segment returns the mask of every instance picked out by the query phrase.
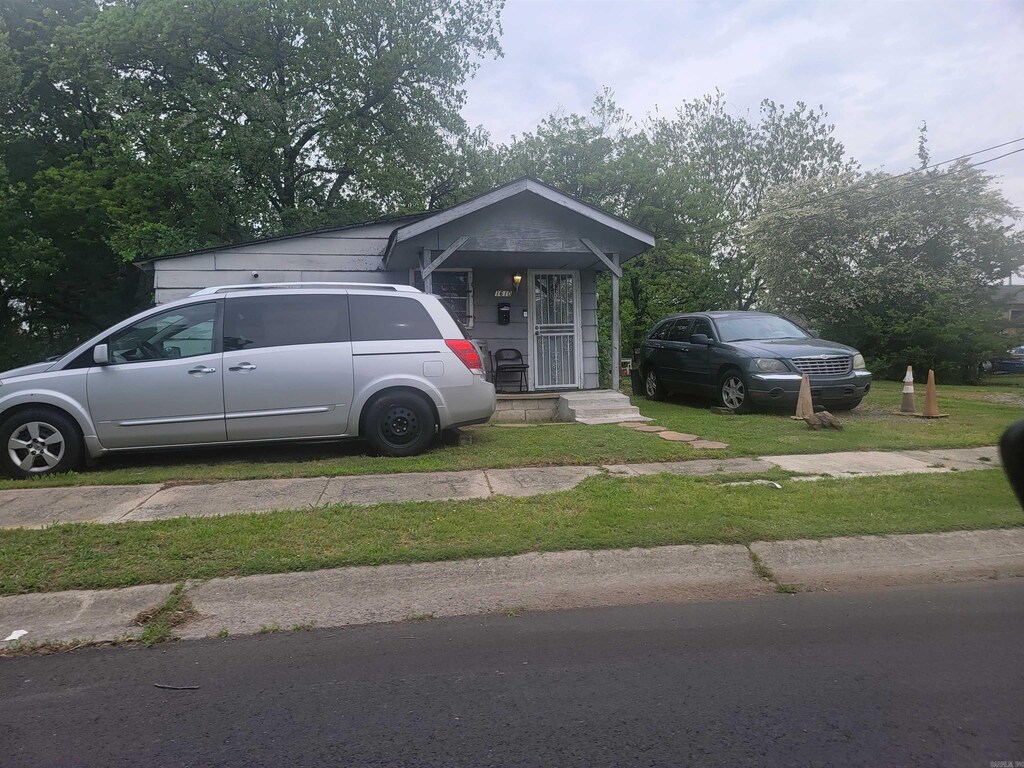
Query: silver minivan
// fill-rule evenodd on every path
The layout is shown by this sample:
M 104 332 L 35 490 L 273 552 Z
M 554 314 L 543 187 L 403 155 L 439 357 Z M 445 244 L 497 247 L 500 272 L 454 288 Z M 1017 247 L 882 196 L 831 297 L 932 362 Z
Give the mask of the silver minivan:
M 439 299 L 409 286 L 347 283 L 304 283 L 214 287 L 144 312 L 118 324 L 56 360 L 0 373 L 0 464 L 9 475 L 30 477 L 73 470 L 88 456 L 94 458 L 113 452 L 226 444 L 363 437 L 381 454 L 406 457 L 425 450 L 442 429 L 487 422 L 495 408 L 495 390 L 486 378 L 480 352 Z

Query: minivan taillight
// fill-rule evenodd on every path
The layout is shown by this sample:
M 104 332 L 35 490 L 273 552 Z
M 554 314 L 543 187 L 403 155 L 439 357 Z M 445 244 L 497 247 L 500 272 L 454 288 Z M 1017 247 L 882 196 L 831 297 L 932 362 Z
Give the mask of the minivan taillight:
M 475 346 L 469 340 L 463 339 L 450 339 L 445 342 L 447 346 L 451 349 L 464 365 L 474 373 L 484 374 L 481 358 Z

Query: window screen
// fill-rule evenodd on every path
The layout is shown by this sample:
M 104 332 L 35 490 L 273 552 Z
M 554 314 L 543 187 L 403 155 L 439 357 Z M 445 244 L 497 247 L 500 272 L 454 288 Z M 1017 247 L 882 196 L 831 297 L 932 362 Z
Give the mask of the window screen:
M 349 341 L 349 329 L 347 307 L 347 296 L 320 294 L 289 295 L 229 298 L 226 303 L 224 327 L 224 351 L 246 350 L 269 347 Z
M 386 295 L 354 295 L 349 296 L 353 341 L 407 340 L 420 339 L 441 339 L 441 335 L 426 309 L 417 299 L 406 297 Z
M 466 328 L 473 327 L 472 270 L 436 270 L 431 274 L 432 291 Z M 425 290 L 424 283 L 421 273 L 417 270 L 414 274 L 414 286 L 421 290 Z

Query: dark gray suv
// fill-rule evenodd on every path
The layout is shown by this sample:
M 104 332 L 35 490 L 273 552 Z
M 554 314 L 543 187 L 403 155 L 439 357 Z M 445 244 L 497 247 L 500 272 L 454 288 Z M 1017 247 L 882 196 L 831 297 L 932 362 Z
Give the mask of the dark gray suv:
M 721 405 L 741 413 L 748 412 L 757 404 L 795 406 L 803 373 L 809 375 L 813 402 L 832 410 L 848 410 L 856 407 L 870 389 L 872 379 L 862 355 L 851 347 L 818 338 L 785 318 L 763 312 L 717 311 L 673 316 L 659 321 L 643 341 L 634 368 L 640 377 L 637 383 L 644 395 L 659 400 L 671 391 L 714 396 Z

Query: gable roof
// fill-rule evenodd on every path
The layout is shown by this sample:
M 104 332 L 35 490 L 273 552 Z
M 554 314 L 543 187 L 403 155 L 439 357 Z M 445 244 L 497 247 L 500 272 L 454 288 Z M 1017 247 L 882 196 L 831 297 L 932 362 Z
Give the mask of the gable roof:
M 232 243 L 210 246 L 199 249 L 136 259 L 131 262 L 139 265 L 162 260 L 208 253 L 259 244 L 276 242 L 314 235 L 331 233 L 357 229 L 375 225 L 393 223 L 397 225 L 401 223 L 421 219 L 432 214 L 425 212 L 376 219 L 344 225 L 315 227 L 286 234 L 256 238 Z
M 215 246 L 189 251 L 138 259 L 133 262 L 140 265 L 156 261 L 200 254 L 321 234 L 355 229 L 372 225 L 392 223 L 396 225 L 390 236 L 384 257 L 386 262 L 397 244 L 452 221 L 525 192 L 530 192 L 597 223 L 608 227 L 649 247 L 655 246 L 655 235 L 648 230 L 633 224 L 626 219 L 584 202 L 536 179 L 524 176 L 456 205 L 441 210 L 373 220 L 349 225 L 320 227 L 292 233 Z
M 385 258 L 390 255 L 394 245 L 436 228 L 464 216 L 525 192 L 531 192 L 543 198 L 652 247 L 655 243 L 655 235 L 649 231 L 633 224 L 625 219 L 584 202 L 530 177 L 522 177 L 450 208 L 428 215 L 396 228 L 392 236 Z

